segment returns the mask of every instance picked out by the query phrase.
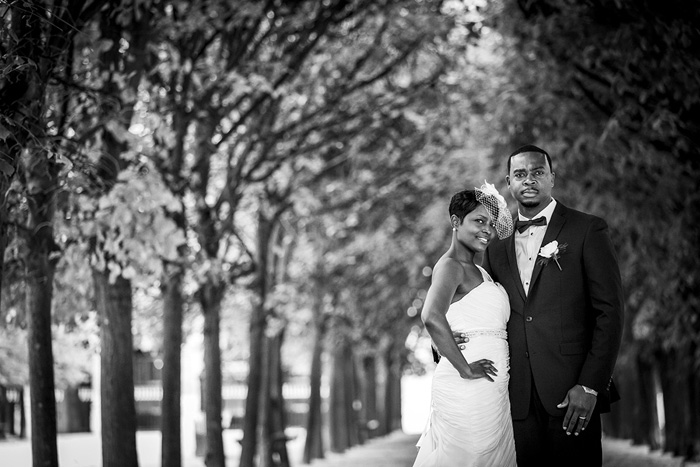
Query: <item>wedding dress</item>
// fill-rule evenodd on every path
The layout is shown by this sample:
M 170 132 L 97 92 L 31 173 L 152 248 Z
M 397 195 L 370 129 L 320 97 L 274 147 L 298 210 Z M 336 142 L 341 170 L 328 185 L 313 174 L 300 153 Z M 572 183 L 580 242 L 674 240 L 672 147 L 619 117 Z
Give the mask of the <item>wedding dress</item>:
M 506 329 L 510 308 L 507 294 L 500 284 L 493 282 L 484 269 L 480 268 L 484 281 L 459 300 L 451 304 L 446 316 L 452 330 L 465 332 L 470 339 L 462 352 L 468 362 L 484 359 L 492 360 L 498 371 L 493 383 L 484 378 L 473 380 L 462 379 L 449 361 L 445 357 L 440 360 L 433 375 L 431 397 L 431 411 L 428 424 L 417 445 L 420 449 L 413 467 L 510 467 L 516 465 L 515 450 L 508 392 L 509 370 L 509 356 Z

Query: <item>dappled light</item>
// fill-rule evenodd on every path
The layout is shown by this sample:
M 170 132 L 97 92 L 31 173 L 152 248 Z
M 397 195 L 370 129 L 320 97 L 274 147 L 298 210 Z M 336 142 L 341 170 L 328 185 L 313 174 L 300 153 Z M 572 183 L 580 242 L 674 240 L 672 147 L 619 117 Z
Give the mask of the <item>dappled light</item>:
M 698 238 L 700 231 L 700 9 L 694 2 L 645 0 L 537 1 L 339 0 L 312 1 L 10 0 L 0 2 L 0 448 L 23 439 L 33 467 L 64 465 L 57 442 L 66 433 L 93 433 L 99 440 L 99 461 L 103 467 L 137 467 L 144 458 L 144 439 L 160 443 L 158 465 L 165 467 L 286 467 L 342 454 L 377 439 L 392 440 L 397 431 L 419 434 L 430 415 L 430 381 L 436 366 L 423 314 L 437 262 L 453 238 L 447 204 L 455 193 L 491 182 L 517 217 L 517 203 L 508 193 L 507 155 L 523 144 L 535 144 L 552 154 L 556 202 L 605 219 L 621 273 L 625 325 L 612 381 L 622 397 L 603 418 L 604 437 L 700 463 L 700 300 Z

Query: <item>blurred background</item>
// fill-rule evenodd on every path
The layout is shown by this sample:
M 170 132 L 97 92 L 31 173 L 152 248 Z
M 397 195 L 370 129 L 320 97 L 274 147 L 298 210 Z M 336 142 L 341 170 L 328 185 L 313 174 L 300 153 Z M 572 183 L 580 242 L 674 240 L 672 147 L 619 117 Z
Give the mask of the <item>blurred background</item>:
M 557 201 L 607 219 L 619 257 L 626 297 L 624 337 L 614 377 L 623 398 L 604 419 L 604 434 L 698 461 L 700 454 L 700 325 L 698 305 L 700 143 L 700 5 L 683 0 L 288 0 L 245 1 L 221 0 L 5 0 L 0 3 L 0 267 L 0 444 L 30 438 L 33 466 L 58 466 L 57 437 L 65 433 L 99 433 L 102 466 L 138 466 L 137 432 L 160 432 L 160 466 L 181 467 L 183 457 L 198 456 L 208 466 L 224 466 L 234 451 L 239 466 L 288 465 L 292 443 L 305 463 L 400 429 L 419 433 L 427 417 L 432 356 L 420 316 L 433 265 L 449 244 L 448 202 L 453 193 L 491 181 L 510 200 L 505 184 L 507 154 L 522 144 L 534 143 L 552 154 Z

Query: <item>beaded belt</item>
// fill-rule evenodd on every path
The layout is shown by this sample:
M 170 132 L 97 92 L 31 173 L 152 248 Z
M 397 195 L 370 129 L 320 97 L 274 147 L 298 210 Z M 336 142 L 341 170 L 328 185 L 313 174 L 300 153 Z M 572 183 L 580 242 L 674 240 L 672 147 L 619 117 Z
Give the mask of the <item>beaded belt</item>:
M 460 331 L 464 334 L 469 338 L 480 337 L 494 337 L 503 339 L 507 340 L 507 331 L 502 329 L 480 329 L 476 330 Z

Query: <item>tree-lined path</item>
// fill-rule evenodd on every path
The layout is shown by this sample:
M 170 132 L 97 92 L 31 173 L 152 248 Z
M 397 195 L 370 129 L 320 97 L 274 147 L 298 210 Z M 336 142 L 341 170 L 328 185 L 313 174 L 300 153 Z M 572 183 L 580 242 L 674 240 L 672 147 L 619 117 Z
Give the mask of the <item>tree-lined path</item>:
M 607 219 L 620 264 L 625 295 L 625 327 L 614 378 L 622 398 L 612 409 L 605 434 L 700 461 L 700 258 L 697 241 L 700 225 L 700 6 L 684 0 L 320 0 L 0 0 L 0 451 L 13 448 L 26 462 L 13 463 L 0 455 L 0 466 L 191 467 L 196 422 L 207 467 L 294 465 L 296 459 L 338 461 L 372 450 L 397 452 L 393 432 L 407 426 L 400 407 L 409 395 L 402 382 L 431 370 L 430 342 L 420 317 L 434 265 L 451 236 L 444 205 L 455 192 L 491 181 L 505 194 L 505 156 L 518 146 L 533 142 L 555 156 L 557 202 Z M 64 452 L 74 442 L 91 461 L 71 462 Z M 282 435 L 289 427 L 309 434 L 290 440 Z
M 418 435 L 395 432 L 386 437 L 379 439 L 373 440 L 366 444 L 352 449 L 341 455 L 330 453 L 326 459 L 313 462 L 310 467 L 411 467 L 415 458 L 415 444 L 420 436 Z M 604 467 L 682 467 L 700 466 L 698 463 L 685 463 L 680 458 L 649 451 L 648 447 L 642 446 L 632 446 L 628 441 L 607 439 L 604 442 Z
M 329 454 L 326 459 L 314 461 L 310 466 L 315 467 L 411 467 L 415 456 L 415 445 L 420 435 L 395 432 L 386 437 L 370 441 L 365 445 L 354 448 L 343 454 Z M 629 441 L 606 439 L 604 443 L 604 467 L 683 467 L 700 466 L 698 463 L 684 463 L 682 459 L 657 452 L 650 452 L 647 446 L 632 446 Z
M 328 453 L 324 459 L 317 459 L 306 465 L 300 462 L 303 439 L 297 438 L 290 443 L 290 455 L 293 467 L 411 467 L 416 453 L 415 444 L 420 435 L 396 431 L 386 436 L 371 440 L 362 445 L 354 447 L 342 453 Z M 649 450 L 647 446 L 632 446 L 630 442 L 624 440 L 604 439 L 604 467 L 700 467 L 700 463 L 684 463 L 681 458 Z M 99 442 L 95 434 L 76 434 L 74 435 L 59 435 L 58 440 L 59 455 L 63 464 L 73 467 L 96 467 L 100 464 L 92 462 L 89 459 L 99 459 Z M 13 467 L 30 467 L 30 447 L 27 440 L 0 444 L 0 457 L 5 465 Z M 155 467 L 159 465 L 158 446 L 160 435 L 156 432 L 138 432 L 137 441 L 140 454 L 139 458 L 141 467 Z M 237 465 L 238 458 L 231 455 L 229 441 L 234 441 L 234 433 L 226 432 L 224 439 L 228 454 L 227 465 L 233 466 Z M 183 467 L 200 467 L 204 465 L 202 459 L 186 455 L 183 461 Z

